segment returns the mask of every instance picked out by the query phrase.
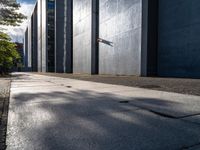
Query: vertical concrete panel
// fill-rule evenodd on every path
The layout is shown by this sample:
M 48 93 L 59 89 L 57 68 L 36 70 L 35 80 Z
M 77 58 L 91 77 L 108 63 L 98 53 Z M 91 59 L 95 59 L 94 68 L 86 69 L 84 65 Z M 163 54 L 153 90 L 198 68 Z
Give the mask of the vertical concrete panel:
M 28 54 L 27 58 L 28 56 L 28 66 L 27 66 L 29 71 L 31 71 L 32 65 L 32 31 L 31 20 L 29 20 L 28 27 L 28 51 L 27 56 Z
M 66 56 L 65 67 L 64 71 L 67 73 L 72 73 L 73 71 L 73 8 L 72 10 L 73 4 L 73 0 L 67 0 L 66 7 L 65 7 L 67 11 L 66 10 L 66 15 L 65 19 L 66 25 L 65 24 L 66 28 L 65 40 L 66 42 Z
M 158 6 L 159 0 L 154 0 L 149 2 L 148 0 L 143 0 L 143 25 L 142 29 L 143 33 L 143 40 L 145 36 L 146 37 L 146 41 L 144 43 L 144 39 L 142 45 L 143 47 L 146 46 L 146 73 L 142 75 L 155 76 L 157 75 L 157 58 L 158 36 Z M 146 3 L 146 7 L 144 6 Z M 146 11 L 146 15 L 144 15 L 145 13 Z M 144 58 L 142 55 L 142 59 Z M 143 48 L 142 49 L 143 51 Z
M 32 16 L 32 71 L 35 71 L 36 72 L 38 68 L 37 65 L 38 61 L 37 56 L 38 49 L 37 51 L 37 28 L 38 30 L 37 25 L 37 5 L 36 3 Z
M 46 0 L 41 0 L 41 14 L 42 18 L 41 23 L 42 27 L 41 25 L 42 30 L 41 41 L 42 42 L 41 47 L 41 52 L 42 50 L 41 56 L 42 54 L 41 60 L 42 68 L 42 72 L 46 72 L 47 70 L 47 26 L 46 21 L 47 23 L 46 12 L 47 14 L 46 9 L 47 11 L 46 6 Z
M 99 19 L 99 37 L 105 41 L 99 43 L 99 70 L 100 74 L 108 74 L 131 75 L 141 75 L 141 38 L 142 16 L 142 0 L 104 0 L 100 2 Z
M 42 53 L 41 55 L 42 51 L 42 4 L 41 6 L 42 0 L 38 0 L 37 5 L 37 11 L 38 15 L 37 20 L 37 30 L 38 28 L 37 32 L 37 36 L 38 40 L 37 44 L 38 50 L 37 55 L 38 53 L 38 71 L 41 72 L 42 70 Z
M 56 51 L 55 55 L 56 53 L 56 72 L 58 72 L 63 73 L 64 71 L 64 64 L 65 58 L 64 53 L 66 50 L 66 46 L 64 41 L 65 33 L 66 35 L 65 31 L 65 27 L 64 29 L 65 24 L 64 19 L 65 21 L 65 1 L 67 0 L 62 1 L 58 0 L 56 0 L 56 5 L 55 9 L 56 17 L 56 30 L 55 34 L 56 40 L 55 47 Z
M 46 60 L 47 58 L 46 63 L 46 67 L 47 67 L 46 71 L 51 72 L 55 72 L 55 1 L 49 0 L 47 0 L 46 7 Z
M 28 27 L 25 32 L 24 41 L 24 65 L 26 71 L 28 67 Z
M 141 41 L 142 39 L 141 46 L 141 61 L 140 59 L 141 65 L 141 74 L 139 75 L 143 76 L 146 76 L 147 74 L 147 53 L 148 45 L 147 47 L 148 43 L 148 18 L 149 14 L 148 11 L 148 7 L 149 1 L 147 0 L 142 0 L 142 29 L 141 33 L 142 31 L 141 35 L 142 33 L 141 37 L 142 35 Z
M 55 37 L 56 43 L 55 47 L 56 51 L 56 72 L 59 72 L 64 73 L 62 72 L 72 73 L 72 0 L 63 0 L 65 1 L 56 0 L 56 9 L 55 7 L 56 15 L 56 28 Z
M 92 23 L 91 27 L 92 29 L 91 33 L 92 31 L 91 48 L 91 74 L 98 74 L 99 72 L 99 46 L 98 42 L 99 34 L 99 0 L 92 0 Z
M 200 77 L 200 42 L 199 44 L 200 38 L 200 16 L 199 18 L 200 10 L 200 0 L 159 0 L 159 28 L 158 33 L 159 31 L 158 44 L 158 75 L 163 76 L 189 77 Z
M 25 35 L 27 34 L 24 32 L 23 41 L 23 66 L 25 66 L 25 55 L 26 43 L 26 39 L 25 41 L 26 37 Z
M 73 72 L 76 73 L 91 73 L 91 28 L 92 0 L 74 0 L 73 3 Z

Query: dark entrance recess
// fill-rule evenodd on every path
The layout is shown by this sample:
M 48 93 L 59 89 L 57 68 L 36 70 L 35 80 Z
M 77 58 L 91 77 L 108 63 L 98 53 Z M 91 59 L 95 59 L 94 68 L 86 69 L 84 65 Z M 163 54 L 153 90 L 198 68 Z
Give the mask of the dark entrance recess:
M 47 29 L 48 37 L 47 35 L 48 40 L 46 41 L 48 41 L 47 48 L 48 51 L 47 56 L 47 62 L 48 66 L 47 71 L 50 72 L 54 72 L 55 70 L 55 51 L 54 47 L 55 35 L 54 36 L 55 26 L 54 22 L 55 18 L 55 4 L 54 0 L 48 0 L 47 7 Z
M 158 14 L 159 0 L 150 0 L 148 3 L 148 19 L 147 24 L 148 22 L 147 32 L 148 30 L 147 37 L 147 76 L 157 76 L 158 60 Z
M 72 11 L 73 7 L 73 0 L 67 0 L 66 2 L 66 6 L 65 6 L 67 10 L 67 12 L 65 12 L 67 16 L 66 29 L 66 34 L 67 32 L 65 39 L 63 40 L 65 40 L 67 44 L 66 45 L 66 56 L 65 67 L 66 65 L 64 72 L 67 73 L 73 73 L 73 9 Z
M 94 74 L 98 74 L 99 72 L 99 46 L 98 42 L 99 34 L 99 0 L 92 0 L 92 25 L 91 23 L 92 29 L 92 41 L 91 50 L 92 48 L 91 57 L 91 73 Z
M 69 28 L 66 29 L 68 29 L 67 31 L 69 34 L 70 43 L 69 45 L 69 49 L 67 52 L 66 60 L 67 58 L 66 65 L 66 73 L 73 73 L 73 9 L 72 11 L 73 7 L 73 0 L 69 0 L 67 4 L 68 4 L 67 15 L 68 13 L 69 23 L 68 21 Z M 67 38 L 66 40 L 68 40 Z

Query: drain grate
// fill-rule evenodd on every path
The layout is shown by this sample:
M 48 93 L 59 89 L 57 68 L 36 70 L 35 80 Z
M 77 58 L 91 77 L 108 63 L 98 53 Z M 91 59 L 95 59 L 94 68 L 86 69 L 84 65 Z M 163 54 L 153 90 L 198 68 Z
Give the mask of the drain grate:
M 125 100 L 123 101 L 119 101 L 119 103 L 129 103 L 129 101 Z
M 143 88 L 152 88 L 150 89 L 157 88 L 161 88 L 161 86 L 155 85 L 143 85 L 138 87 Z

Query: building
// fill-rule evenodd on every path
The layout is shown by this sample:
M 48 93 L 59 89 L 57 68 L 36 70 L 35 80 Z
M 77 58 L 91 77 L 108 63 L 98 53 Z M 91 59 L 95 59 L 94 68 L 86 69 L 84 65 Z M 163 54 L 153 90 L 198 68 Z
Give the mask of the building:
M 24 42 L 23 40 L 24 49 L 23 47 L 24 53 L 23 51 L 24 57 L 23 55 L 24 61 L 23 59 L 24 70 L 27 71 L 28 71 L 28 28 L 26 28 L 24 36 Z
M 55 40 L 55 18 L 54 13 L 55 5 L 54 0 L 38 0 L 37 4 L 38 18 L 37 27 L 38 25 L 37 31 L 38 29 L 38 45 L 37 49 L 38 53 L 38 71 L 47 72 L 54 72 L 55 70 L 55 43 L 54 38 Z
M 193 78 L 200 78 L 200 46 L 199 42 L 200 38 L 200 20 L 198 16 L 200 12 L 200 1 L 194 0 L 187 1 L 183 0 L 92 0 L 65 0 L 61 1 L 57 0 L 38 0 L 33 16 L 37 16 L 37 28 L 27 27 L 33 29 L 32 33 L 38 33 L 32 37 L 38 37 L 34 40 L 28 39 L 28 43 L 32 43 L 32 53 L 28 53 L 28 61 L 32 61 L 32 67 L 37 68 L 37 71 L 50 72 L 81 73 L 94 74 L 129 75 L 146 76 L 188 77 Z M 36 23 L 32 18 L 32 26 Z M 34 53 L 36 48 L 37 54 Z
M 37 45 L 38 40 L 37 35 L 38 37 L 38 32 L 37 28 L 38 30 L 37 18 L 38 20 L 37 16 L 38 18 L 37 9 L 37 4 L 36 4 L 31 17 L 31 41 L 32 39 L 31 46 L 31 52 L 32 58 L 31 56 L 32 67 L 32 71 L 37 72 L 38 70 L 38 51 L 37 47 L 38 49 L 38 43 Z

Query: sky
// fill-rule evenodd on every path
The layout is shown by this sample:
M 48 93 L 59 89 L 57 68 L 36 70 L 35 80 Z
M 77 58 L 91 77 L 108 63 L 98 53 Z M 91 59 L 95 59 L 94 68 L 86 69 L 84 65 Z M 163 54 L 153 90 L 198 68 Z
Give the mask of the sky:
M 23 40 L 24 32 L 26 28 L 30 17 L 34 7 L 35 1 L 36 0 L 17 0 L 17 2 L 19 2 L 21 6 L 21 9 L 20 7 L 19 12 L 23 13 L 24 14 L 28 17 L 28 19 L 24 21 L 21 25 L 17 27 L 12 27 L 8 26 L 6 27 L 2 27 L 6 29 L 5 32 L 6 32 L 11 36 L 12 40 L 12 41 L 17 42 L 21 42 L 22 44 Z

